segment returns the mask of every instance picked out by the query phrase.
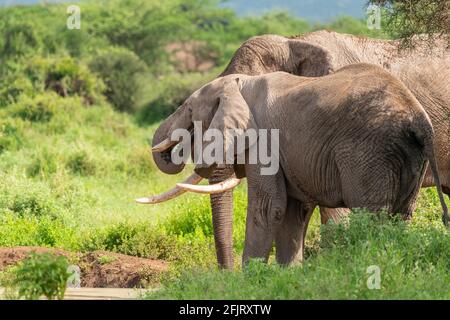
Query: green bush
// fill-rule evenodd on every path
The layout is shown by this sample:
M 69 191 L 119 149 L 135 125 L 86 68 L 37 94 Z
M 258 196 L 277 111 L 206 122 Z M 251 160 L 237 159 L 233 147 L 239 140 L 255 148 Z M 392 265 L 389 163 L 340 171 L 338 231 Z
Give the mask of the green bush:
M 198 73 L 182 74 L 175 74 L 167 75 L 158 79 L 149 79 L 148 81 L 153 89 L 153 95 L 149 98 L 147 103 L 139 111 L 137 117 L 139 122 L 145 124 L 155 122 L 165 118 L 177 109 L 194 91 L 198 89 L 206 83 L 213 79 L 215 75 L 215 70 L 207 74 Z
M 0 57 L 20 57 L 35 52 L 41 45 L 41 41 L 32 23 L 28 22 L 22 22 L 18 20 L 9 19 L 0 29 Z
M 4 119 L 0 121 L 0 154 L 5 151 L 10 150 L 16 150 L 21 146 L 23 138 L 23 132 L 22 134 L 23 127 L 22 123 L 13 119 Z
M 378 215 L 358 210 L 350 216 L 348 221 L 338 225 L 330 223 L 322 227 L 321 233 L 320 248 L 306 259 L 301 266 L 286 268 L 270 263 L 268 265 L 254 260 L 242 271 L 234 272 L 219 272 L 208 269 L 200 270 L 196 268 L 183 271 L 177 279 L 165 279 L 163 289 L 147 296 L 152 299 L 325 299 L 420 299 L 449 298 L 448 288 L 450 261 L 450 232 L 427 224 L 409 226 L 405 221 L 382 214 Z M 367 285 L 371 273 L 367 270 L 372 266 L 378 267 L 381 274 L 380 290 L 372 290 Z
M 21 95 L 34 96 L 35 92 L 32 82 L 25 75 L 21 74 L 10 74 L 5 76 L 0 81 L 1 88 L 0 89 L 0 107 L 4 107 L 10 104 L 17 102 L 20 96 Z
M 142 87 L 142 80 L 140 76 L 146 72 L 147 66 L 135 53 L 124 48 L 110 48 L 112 49 L 102 51 L 92 59 L 89 65 L 91 69 L 99 74 L 106 86 L 105 95 L 117 110 L 130 112 L 135 111 L 140 98 Z
M 66 258 L 62 256 L 58 256 L 48 253 L 32 253 L 28 258 L 24 260 L 16 267 L 9 271 L 8 280 L 3 280 L 7 288 L 8 295 L 19 299 L 24 298 L 28 300 L 36 300 L 43 296 L 50 300 L 57 299 L 63 299 L 66 288 L 67 281 L 71 273 L 67 271 L 69 264 Z
M 92 158 L 87 152 L 83 151 L 78 151 L 69 156 L 67 163 L 67 167 L 72 173 L 82 175 L 94 175 L 96 172 L 97 166 L 95 162 Z
M 102 93 L 104 90 L 104 85 L 100 78 L 95 76 L 83 62 L 77 61 L 71 56 L 55 56 L 43 58 L 37 57 L 30 60 L 27 64 L 24 72 L 32 82 L 37 92 L 46 90 L 55 92 L 62 97 L 72 96 L 76 95 L 83 98 L 84 103 L 90 105 L 102 102 Z
M 129 175 L 138 177 L 147 176 L 153 172 L 156 168 L 153 160 L 149 152 L 150 148 L 148 145 L 144 145 L 131 151 L 123 161 L 117 164 L 116 169 L 118 171 L 125 171 Z

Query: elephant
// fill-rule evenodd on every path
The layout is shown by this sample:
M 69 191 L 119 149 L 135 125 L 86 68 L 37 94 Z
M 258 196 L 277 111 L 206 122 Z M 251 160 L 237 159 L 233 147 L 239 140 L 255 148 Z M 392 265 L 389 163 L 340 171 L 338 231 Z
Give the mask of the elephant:
M 224 140 L 217 158 L 208 162 L 196 161 L 195 172 L 203 178 L 210 178 L 217 167 L 226 164 L 235 169 L 236 176 L 246 176 L 248 183 L 248 205 L 243 262 L 244 266 L 252 257 L 267 260 L 274 240 L 276 244 L 276 257 L 278 264 L 287 265 L 302 261 L 305 235 L 314 206 L 364 208 L 374 212 L 385 210 L 390 213 L 400 213 L 405 220 L 411 217 L 428 163 L 437 187 L 445 222 L 449 218 L 441 187 L 434 150 L 434 133 L 430 118 L 414 96 L 403 83 L 382 68 L 371 64 L 361 63 L 343 67 L 332 74 L 320 77 L 302 77 L 283 72 L 277 72 L 254 76 L 232 74 L 214 80 L 193 93 L 163 125 L 168 127 L 167 134 L 161 142 L 153 147 L 153 151 L 164 152 L 182 142 L 173 136 L 177 130 L 186 129 L 188 143 L 194 140 L 193 150 L 205 150 L 219 140 L 206 139 L 206 133 L 198 138 L 192 130 L 196 122 L 204 129 L 220 131 Z M 231 143 L 235 137 L 230 132 L 238 132 L 237 137 L 247 137 L 244 133 L 262 129 L 274 136 L 273 130 L 279 130 L 278 139 L 270 139 L 269 147 L 272 152 L 278 147 L 279 170 L 264 174 L 262 160 L 250 162 L 249 154 L 262 145 L 246 139 L 245 148 L 238 149 Z M 184 183 L 177 186 L 185 190 L 206 193 L 210 192 L 211 187 Z M 231 190 L 235 184 L 230 184 L 221 190 Z M 237 162 L 238 157 L 243 155 L 244 161 Z
M 275 35 L 256 36 L 243 43 L 237 50 L 228 65 L 219 77 L 237 73 L 251 75 L 258 75 L 281 70 L 295 75 L 316 77 L 330 74 L 342 67 L 355 63 L 363 62 L 375 64 L 389 70 L 403 82 L 416 97 L 429 115 L 436 131 L 436 155 L 442 180 L 443 193 L 450 195 L 450 123 L 447 119 L 450 112 L 450 49 L 446 47 L 445 43 L 437 42 L 431 52 L 424 46 L 411 51 L 398 51 L 398 41 L 372 39 L 322 30 L 288 38 Z M 221 188 L 217 187 L 215 194 L 211 194 L 211 206 L 218 263 L 221 268 L 233 268 L 233 256 L 232 225 L 233 199 L 232 191 L 220 192 Z M 153 152 L 153 159 L 160 170 L 167 174 L 175 174 L 183 171 L 184 165 L 176 165 L 170 162 L 169 152 Z M 216 168 L 209 179 L 211 185 L 217 186 L 234 177 L 234 169 L 229 166 Z M 137 202 L 146 203 L 156 203 L 169 200 L 182 194 L 184 190 L 176 186 L 175 188 L 163 194 L 141 199 Z M 345 209 L 320 207 L 320 211 L 323 224 L 330 219 L 337 221 L 349 211 Z M 166 137 L 170 119 L 158 128 L 153 138 L 152 147 L 158 144 Z M 423 186 L 426 187 L 434 185 L 431 173 L 427 171 Z M 198 183 L 202 178 L 194 175 L 187 179 L 187 183 Z

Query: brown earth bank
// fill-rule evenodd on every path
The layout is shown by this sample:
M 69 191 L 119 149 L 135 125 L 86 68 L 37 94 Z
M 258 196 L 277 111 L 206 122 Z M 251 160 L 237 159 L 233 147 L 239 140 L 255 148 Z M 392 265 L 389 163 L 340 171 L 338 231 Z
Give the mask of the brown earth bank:
M 42 253 L 47 252 L 67 257 L 70 264 L 77 265 L 80 269 L 81 287 L 112 288 L 131 288 L 151 286 L 159 283 L 160 277 L 168 268 L 168 263 L 161 260 L 153 260 L 104 251 L 97 251 L 85 253 L 78 253 L 66 251 L 59 249 L 36 247 L 18 247 L 4 248 L 0 248 L 0 272 L 28 257 L 31 252 Z

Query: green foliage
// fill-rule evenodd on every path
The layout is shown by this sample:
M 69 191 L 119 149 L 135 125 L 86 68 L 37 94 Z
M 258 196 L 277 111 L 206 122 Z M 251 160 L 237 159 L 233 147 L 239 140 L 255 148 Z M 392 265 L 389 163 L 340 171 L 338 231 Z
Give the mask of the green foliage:
M 67 270 L 69 265 L 67 259 L 62 256 L 58 256 L 48 253 L 32 253 L 28 258 L 24 260 L 16 267 L 9 271 L 5 285 L 7 286 L 8 295 L 19 299 L 23 298 L 29 300 L 36 300 L 43 296 L 50 300 L 57 299 L 63 299 L 66 288 L 67 281 L 70 275 Z
M 0 56 L 5 57 L 18 57 L 26 55 L 31 53 L 39 47 L 41 39 L 38 36 L 32 24 L 28 22 L 24 22 L 11 19 L 2 24 L 0 31 L 2 35 L 0 42 Z
M 396 38 L 400 38 L 402 42 L 403 47 L 412 48 L 420 41 L 417 35 L 428 35 L 427 43 L 432 47 L 438 38 L 444 39 L 450 47 L 450 2 L 447 0 L 371 0 L 369 3 L 381 6 L 384 10 L 384 18 L 388 32 Z
M 185 30 L 186 20 L 186 14 L 180 12 L 181 7 L 180 5 L 181 1 L 175 0 L 166 1 L 163 3 L 155 1 L 148 1 L 140 0 L 131 2 L 118 0 L 111 1 L 102 1 L 90 2 L 88 14 L 84 18 L 87 24 L 92 21 L 90 28 L 95 28 L 91 31 L 106 37 L 112 45 L 121 46 L 133 51 L 144 61 L 155 70 L 158 70 L 158 63 L 163 61 L 164 53 L 163 46 L 169 41 L 179 35 Z
M 141 75 L 146 71 L 147 67 L 145 63 L 133 52 L 123 48 L 113 48 L 98 54 L 90 63 L 90 68 L 94 71 L 98 73 L 106 85 L 105 95 L 117 110 L 130 112 L 135 111 L 143 87 L 142 82 Z
M 164 119 L 179 107 L 189 95 L 206 83 L 214 78 L 214 75 L 210 74 L 191 73 L 187 75 L 168 75 L 158 80 L 153 79 L 149 79 L 149 82 L 153 83 L 153 90 L 152 97 L 148 97 L 146 105 L 141 108 L 137 114 L 137 118 L 140 123 L 152 123 Z
M 104 89 L 104 85 L 101 80 L 91 73 L 87 66 L 69 56 L 60 56 L 62 57 L 42 58 L 35 58 L 31 60 L 26 69 L 25 72 L 33 82 L 35 89 L 40 91 L 45 90 L 53 91 L 63 97 L 76 95 L 82 97 L 84 101 L 88 105 L 101 102 L 101 95 Z
M 47 215 L 53 215 L 55 210 L 54 205 L 50 199 L 49 201 L 48 195 L 43 192 L 39 190 L 31 190 L 26 193 L 22 194 L 17 194 L 11 198 L 11 201 L 8 206 L 8 209 L 16 213 L 19 217 L 30 216 L 35 216 L 37 217 Z
M 24 120 L 27 120 L 31 122 L 46 122 L 50 121 L 56 111 L 57 107 L 55 98 L 56 98 L 55 94 L 51 93 L 45 93 L 33 98 L 26 96 L 21 97 L 17 103 L 10 108 L 10 112 L 13 117 L 18 117 Z
M 19 148 L 22 142 L 23 137 L 22 136 L 22 130 L 23 126 L 21 121 L 18 121 L 14 119 L 4 119 L 0 121 L 0 154 L 8 150 L 15 150 Z
M 29 96 L 33 95 L 35 91 L 32 83 L 29 78 L 22 74 L 10 74 L 4 76 L 2 81 L 0 81 L 2 88 L 0 88 L 0 107 L 8 106 L 8 104 L 16 102 L 19 98 L 21 94 Z
M 79 151 L 69 156 L 68 163 L 67 161 L 67 166 L 73 173 L 83 175 L 92 175 L 95 173 L 96 169 L 96 165 L 94 161 L 90 158 L 89 154 L 84 151 Z

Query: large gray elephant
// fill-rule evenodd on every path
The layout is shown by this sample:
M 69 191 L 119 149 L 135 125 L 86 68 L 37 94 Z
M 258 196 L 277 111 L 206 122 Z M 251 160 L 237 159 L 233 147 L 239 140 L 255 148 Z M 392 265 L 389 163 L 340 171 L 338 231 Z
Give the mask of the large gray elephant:
M 209 178 L 217 166 L 226 163 L 236 167 L 241 165 L 248 182 L 248 205 L 243 265 L 251 258 L 262 258 L 267 261 L 273 242 L 276 241 L 276 255 L 278 263 L 287 264 L 302 261 L 305 233 L 315 205 L 330 207 L 366 208 L 374 212 L 385 210 L 391 213 L 400 213 L 407 219 L 411 217 L 428 162 L 436 184 L 443 209 L 443 220 L 449 219 L 441 187 L 434 151 L 434 136 L 432 124 L 426 112 L 409 90 L 397 79 L 388 72 L 377 66 L 369 64 L 353 64 L 324 77 L 299 77 L 282 71 L 258 76 L 233 74 L 214 80 L 191 95 L 170 118 L 170 126 L 163 140 L 152 149 L 162 153 L 181 142 L 173 137 L 174 131 L 181 129 L 192 133 L 187 136 L 188 143 L 194 141 L 194 149 L 206 150 L 219 140 L 206 139 L 206 133 L 197 138 L 192 132 L 196 121 L 204 129 L 219 131 L 225 141 L 220 147 L 219 160 L 197 163 L 195 171 L 204 178 Z M 269 148 L 278 149 L 279 170 L 264 174 L 262 161 L 249 162 L 251 152 L 262 147 L 256 140 L 240 150 L 230 143 L 233 139 L 230 130 L 247 138 L 246 132 L 262 130 L 267 133 L 274 129 L 279 130 L 279 139 L 270 139 Z M 209 186 L 178 184 L 183 190 L 208 192 Z M 245 154 L 244 162 L 235 163 L 241 154 Z M 234 154 L 230 163 L 229 150 Z
M 272 35 L 260 36 L 249 39 L 237 50 L 230 63 L 220 76 L 236 73 L 256 75 L 277 71 L 283 71 L 297 75 L 310 76 L 323 76 L 352 63 L 365 62 L 375 64 L 389 70 L 406 84 L 417 98 L 429 115 L 436 131 L 437 158 L 444 192 L 450 195 L 450 121 L 448 121 L 450 112 L 450 52 L 444 43 L 437 43 L 431 53 L 426 46 L 410 51 L 398 52 L 398 42 L 366 38 L 326 31 L 319 31 L 290 38 Z M 233 268 L 232 224 L 233 198 L 231 191 L 211 195 L 211 204 L 218 262 L 220 267 Z M 169 152 L 154 152 L 153 157 L 159 169 L 164 173 L 173 174 L 181 172 L 185 166 L 170 163 Z M 234 173 L 232 167 L 216 168 L 209 180 L 211 184 L 227 181 Z M 141 200 L 145 203 L 155 203 L 167 200 L 183 193 L 180 188 L 176 187 L 167 193 Z M 321 206 L 321 215 L 323 223 L 329 219 L 338 220 L 347 211 L 342 209 L 328 209 Z M 158 128 L 153 138 L 153 146 L 161 142 L 164 138 L 170 125 L 170 118 Z M 433 186 L 433 181 L 428 171 L 423 186 Z M 187 182 L 199 182 L 201 178 L 193 176 Z

